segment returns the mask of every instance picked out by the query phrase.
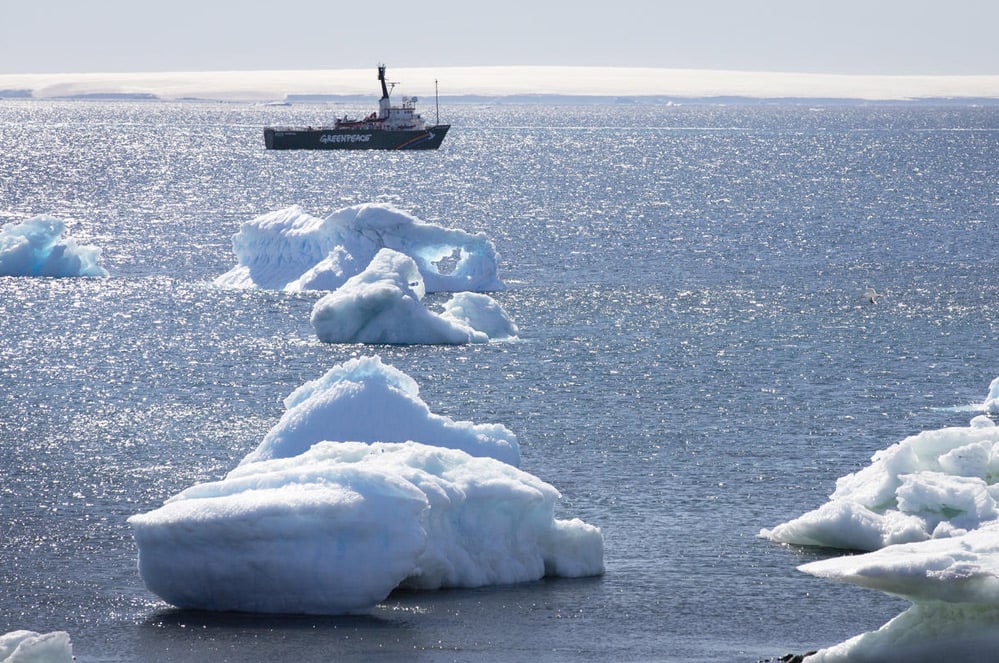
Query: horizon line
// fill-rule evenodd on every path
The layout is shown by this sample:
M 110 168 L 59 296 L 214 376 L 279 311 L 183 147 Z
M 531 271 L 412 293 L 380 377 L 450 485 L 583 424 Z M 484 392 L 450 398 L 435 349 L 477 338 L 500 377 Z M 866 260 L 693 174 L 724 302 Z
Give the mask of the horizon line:
M 443 81 L 448 95 L 501 97 L 529 95 L 703 98 L 735 97 L 754 99 L 828 99 L 882 101 L 941 99 L 999 99 L 999 75 L 965 74 L 941 75 L 892 74 L 847 74 L 642 67 L 566 65 L 485 65 L 479 66 L 413 67 L 390 68 L 390 78 L 401 81 L 400 90 L 425 96 L 434 92 L 438 82 Z M 335 69 L 266 69 L 193 71 L 0 74 L 0 97 L 6 92 L 30 92 L 30 98 L 41 99 L 101 95 L 147 95 L 165 100 L 197 98 L 237 101 L 266 101 L 304 95 L 367 95 L 376 93 L 375 67 Z

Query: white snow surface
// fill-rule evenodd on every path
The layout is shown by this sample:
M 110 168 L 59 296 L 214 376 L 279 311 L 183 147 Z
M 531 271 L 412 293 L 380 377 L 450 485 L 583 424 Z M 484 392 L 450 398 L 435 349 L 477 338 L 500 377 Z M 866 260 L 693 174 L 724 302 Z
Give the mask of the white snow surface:
M 809 563 L 798 567 L 803 572 L 901 596 L 913 601 L 914 605 L 876 631 L 863 634 L 821 651 L 805 660 L 810 663 L 821 661 L 895 661 L 990 660 L 999 649 L 999 523 L 993 523 L 958 537 L 889 546 L 877 551 L 861 555 L 840 557 Z
M 461 451 L 412 442 L 400 443 L 320 442 L 300 455 L 240 465 L 221 481 L 198 484 L 169 499 L 160 509 L 130 518 L 139 548 L 139 570 L 148 588 L 175 607 L 277 613 L 343 614 L 368 611 L 396 588 L 474 587 L 536 580 L 546 575 L 578 577 L 603 573 L 603 540 L 599 530 L 578 520 L 555 520 L 553 507 L 560 496 L 554 487 L 505 463 L 489 458 L 475 458 Z
M 324 219 L 310 215 L 297 205 L 267 213 L 244 223 L 232 241 L 238 264 L 215 280 L 215 284 L 226 287 L 271 289 L 293 291 L 338 289 L 350 278 L 365 269 L 381 248 L 390 248 L 407 255 L 415 261 L 423 277 L 426 292 L 493 291 L 503 289 L 504 285 L 498 277 L 496 252 L 492 242 L 482 233 L 474 234 L 426 222 L 387 203 L 368 203 L 340 209 Z
M 29 276 L 72 277 L 83 276 L 108 277 L 108 272 L 99 265 L 101 251 L 97 247 L 77 244 L 74 240 L 64 236 L 66 229 L 65 221 L 51 216 L 40 215 L 19 223 L 8 223 L 0 227 L 0 276 Z
M 295 390 L 284 401 L 286 411 L 277 424 L 267 433 L 259 446 L 241 461 L 241 465 L 276 458 L 287 458 L 303 453 L 320 441 L 400 442 L 411 441 L 460 450 L 477 457 L 490 457 L 514 466 L 519 465 L 520 454 L 516 435 L 502 424 L 478 424 L 467 421 L 458 421 L 433 413 L 420 397 L 418 384 L 407 374 L 382 362 L 378 355 L 353 359 L 333 367 L 319 379 L 308 382 Z
M 868 467 L 840 478 L 829 501 L 817 509 L 768 530 L 761 530 L 760 535 L 782 543 L 856 550 L 874 550 L 888 545 L 959 536 L 999 518 L 999 427 L 985 414 L 974 418 L 968 427 L 954 427 L 921 432 L 874 454 Z
M 0 635 L 0 663 L 72 663 L 73 657 L 69 634 L 63 631 L 57 631 L 43 634 L 28 630 L 18 630 Z
M 316 303 L 311 314 L 311 322 L 319 340 L 332 343 L 428 344 L 463 344 L 488 342 L 492 336 L 499 338 L 515 337 L 517 328 L 497 303 L 487 295 L 474 293 L 458 293 L 446 305 L 443 314 L 432 313 L 422 302 L 425 291 L 424 281 L 415 261 L 409 256 L 384 247 L 372 259 L 365 269 Z

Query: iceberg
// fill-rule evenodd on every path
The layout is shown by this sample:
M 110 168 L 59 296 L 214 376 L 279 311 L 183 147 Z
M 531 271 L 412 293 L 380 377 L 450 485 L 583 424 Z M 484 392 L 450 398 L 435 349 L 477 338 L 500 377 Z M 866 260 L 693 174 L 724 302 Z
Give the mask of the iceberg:
M 451 320 L 484 335 L 491 340 L 498 340 L 515 339 L 519 333 L 519 329 L 509 316 L 495 300 L 487 295 L 473 292 L 460 292 L 455 294 L 445 303 L 441 317 Z
M 70 663 L 74 661 L 69 634 L 63 631 L 58 631 L 42 634 L 28 630 L 18 630 L 0 635 L 0 663 Z
M 40 215 L 19 223 L 8 223 L 0 227 L 0 276 L 97 277 L 108 277 L 108 272 L 99 265 L 101 251 L 97 247 L 77 244 L 74 240 L 64 237 L 66 227 L 63 221 L 52 216 Z
M 497 258 L 493 244 L 483 233 L 474 234 L 429 223 L 387 204 L 367 203 L 341 209 L 324 219 L 313 216 L 297 205 L 265 214 L 244 223 L 233 239 L 233 246 L 238 265 L 215 280 L 215 284 L 226 287 L 270 289 L 292 291 L 319 290 L 335 290 L 364 269 L 381 248 L 389 248 L 408 255 L 416 262 L 424 281 L 427 292 L 493 291 L 503 289 L 504 285 L 497 275 Z
M 446 304 L 444 313 L 439 315 L 426 308 L 422 302 L 425 292 L 424 282 L 416 262 L 407 255 L 386 248 L 379 251 L 362 272 L 350 278 L 341 286 L 316 302 L 311 315 L 311 322 L 319 340 L 332 343 L 429 344 L 460 344 L 488 342 L 493 337 L 509 338 L 516 336 L 517 328 L 494 300 L 486 295 L 477 293 L 458 293 Z
M 283 401 L 286 411 L 279 421 L 265 436 L 259 446 L 243 459 L 240 465 L 277 458 L 287 458 L 303 453 L 319 441 L 397 442 L 414 441 L 463 451 L 475 457 L 490 457 L 513 466 L 519 465 L 519 447 L 515 433 L 500 424 L 477 424 L 466 421 L 457 421 L 431 412 L 428 406 L 419 396 L 419 386 L 410 376 L 392 366 L 384 364 L 378 355 L 353 359 L 333 367 L 322 377 L 298 387 Z
M 160 509 L 130 517 L 139 550 L 139 570 L 148 588 L 171 604 L 182 608 L 277 613 L 342 614 L 368 611 L 397 587 L 425 590 L 448 587 L 476 587 L 536 580 L 547 575 L 578 577 L 603 573 L 603 545 L 600 530 L 579 520 L 555 520 L 553 513 L 560 493 L 540 479 L 494 459 L 473 457 L 461 451 L 412 442 L 398 443 L 321 442 L 300 455 L 241 465 L 220 481 L 195 485 L 168 500 Z
M 965 427 L 952 427 L 921 432 L 874 454 L 868 467 L 839 479 L 829 501 L 817 509 L 770 529 L 761 529 L 760 536 L 779 542 L 800 545 L 871 551 L 889 545 L 960 536 L 999 518 L 999 428 L 987 415 L 978 415 Z
M 990 383 L 988 396 L 982 405 L 982 409 L 986 412 L 992 414 L 999 414 L 999 376 Z
M 348 361 L 293 392 L 285 401 L 287 412 L 262 443 L 222 480 L 195 485 L 167 500 L 161 508 L 129 518 L 139 548 L 139 572 L 150 591 L 181 608 L 279 613 L 344 614 L 368 611 L 397 588 L 428 589 L 483 586 L 536 580 L 546 576 L 579 577 L 603 574 L 603 538 L 599 529 L 580 520 L 555 519 L 555 508 L 562 495 L 552 486 L 512 465 L 518 459 L 515 438 L 505 427 L 455 422 L 431 413 L 418 396 L 418 386 L 408 375 L 383 364 L 377 356 Z M 480 451 L 477 457 L 457 447 Z
M 877 630 L 857 636 L 804 657 L 807 663 L 842 661 L 897 661 L 982 660 L 999 649 L 999 427 L 987 415 L 978 415 L 965 427 L 952 427 L 921 432 L 874 454 L 870 466 L 836 480 L 836 488 L 826 505 L 760 534 L 783 543 L 874 551 L 808 563 L 797 567 L 803 572 L 872 589 L 908 599 L 913 605 Z
M 807 663 L 827 663 L 835 661 L 932 662 L 943 660 L 991 660 L 999 648 L 999 524 L 994 523 L 957 537 L 889 546 L 874 552 L 813 562 L 798 567 L 802 572 L 877 590 L 909 599 L 914 604 L 878 630 L 854 637 L 842 643 L 823 649 L 804 659 Z

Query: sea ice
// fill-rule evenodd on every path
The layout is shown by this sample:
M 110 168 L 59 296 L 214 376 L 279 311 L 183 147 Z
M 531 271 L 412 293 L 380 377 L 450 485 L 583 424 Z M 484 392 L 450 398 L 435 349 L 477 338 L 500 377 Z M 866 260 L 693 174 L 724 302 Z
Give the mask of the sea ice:
M 139 569 L 148 588 L 173 605 L 186 608 L 264 612 L 334 614 L 366 611 L 396 588 L 474 587 L 536 580 L 548 574 L 575 578 L 603 572 L 603 541 L 599 530 L 578 520 L 555 520 L 554 507 L 560 493 L 540 479 L 494 459 L 473 457 L 461 451 L 417 443 L 322 442 L 297 456 L 241 465 L 221 481 L 195 485 L 168 500 L 160 509 L 130 518 L 139 548 Z
M 502 424 L 477 424 L 466 421 L 458 421 L 433 413 L 420 397 L 418 384 L 407 374 L 382 362 L 378 355 L 353 359 L 333 367 L 322 377 L 298 387 L 283 401 L 286 411 L 279 421 L 265 436 L 259 446 L 242 460 L 241 465 L 269 459 L 291 457 L 305 452 L 314 444 L 321 441 L 399 442 L 412 441 L 460 450 L 477 457 L 490 457 L 514 466 L 519 465 L 519 447 L 515 434 Z
M 8 223 L 0 227 L 0 276 L 29 276 L 74 277 L 81 276 L 108 277 L 108 272 L 99 266 L 100 248 L 87 245 L 79 245 L 73 240 L 63 236 L 66 229 L 64 221 L 54 217 L 41 215 L 19 223 Z
M 427 292 L 494 291 L 505 287 L 497 275 L 497 259 L 493 243 L 482 233 L 474 234 L 429 223 L 387 204 L 368 203 L 341 209 L 323 219 L 310 215 L 297 205 L 265 214 L 243 224 L 232 242 L 238 263 L 233 269 L 216 279 L 216 284 L 229 287 L 280 289 L 291 291 L 314 290 L 334 290 L 365 268 L 380 249 L 390 248 L 410 256 L 416 263 L 423 277 Z
M 982 406 L 984 411 L 993 414 L 999 414 L 999 376 L 991 382 L 988 395 Z
M 452 320 L 457 324 L 469 327 L 477 332 L 482 333 L 489 339 L 515 339 L 519 331 L 516 325 L 509 316 L 496 301 L 487 295 L 473 292 L 460 292 L 454 294 L 445 304 L 441 317 Z
M 350 278 L 338 288 L 318 301 L 312 310 L 311 323 L 320 341 L 335 343 L 434 344 L 462 344 L 488 342 L 492 336 L 508 339 L 517 333 L 516 327 L 495 301 L 486 295 L 474 293 L 458 293 L 447 303 L 443 314 L 436 314 L 422 304 L 425 290 L 423 279 L 415 261 L 407 255 L 386 248 L 379 251 L 362 272 Z
M 69 634 L 63 631 L 58 631 L 42 634 L 28 630 L 19 630 L 0 635 L 0 663 L 72 663 L 73 657 Z
M 914 602 L 911 607 L 876 631 L 863 634 L 823 650 L 805 659 L 809 663 L 840 661 L 899 661 L 910 662 L 950 660 L 990 660 L 999 649 L 999 523 L 993 523 L 957 537 L 894 545 L 861 555 L 840 557 L 809 563 L 798 568 L 817 577 L 834 579 L 904 597 Z
M 921 432 L 875 454 L 869 467 L 837 479 L 835 490 L 826 504 L 793 520 L 760 532 L 761 536 L 783 543 L 857 550 L 874 550 L 887 545 L 961 535 L 999 517 L 999 429 L 989 417 L 981 415 L 974 418 L 968 427 L 954 427 Z
M 456 423 L 428 412 L 411 377 L 370 357 L 345 362 L 319 380 L 303 385 L 286 399 L 287 413 L 259 447 L 221 481 L 193 485 L 153 511 L 130 517 L 139 550 L 139 570 L 148 588 L 173 605 L 186 608 L 291 613 L 341 614 L 367 611 L 396 588 L 474 587 L 537 580 L 544 576 L 581 577 L 603 573 L 603 539 L 600 530 L 578 519 L 558 520 L 553 514 L 560 495 L 554 487 L 506 462 L 447 447 L 468 445 L 516 461 L 516 441 L 504 427 Z M 361 441 L 357 439 L 426 439 L 422 442 Z

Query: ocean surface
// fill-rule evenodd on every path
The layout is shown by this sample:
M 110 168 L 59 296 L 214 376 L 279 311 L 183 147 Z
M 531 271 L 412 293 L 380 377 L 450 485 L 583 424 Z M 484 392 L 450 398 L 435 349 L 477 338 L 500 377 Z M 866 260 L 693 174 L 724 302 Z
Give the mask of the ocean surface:
M 999 370 L 999 107 L 911 105 L 468 105 L 441 109 L 453 129 L 438 153 L 264 151 L 264 124 L 319 123 L 345 108 L 317 105 L 281 107 L 189 102 L 0 101 L 0 223 L 49 214 L 66 220 L 73 239 L 101 247 L 109 279 L 0 278 L 0 634 L 20 628 L 69 631 L 77 661 L 262 661 L 752 661 L 829 645 L 880 626 L 908 604 L 888 596 L 807 576 L 794 567 L 833 552 L 784 547 L 759 538 L 757 533 L 824 503 L 837 478 L 865 466 L 873 453 L 922 430 L 967 425 Z M 523 468 L 557 487 L 565 497 L 558 517 L 578 517 L 603 529 L 606 575 L 478 589 L 394 594 L 368 615 L 326 618 L 176 611 L 145 589 L 136 568 L 136 549 L 127 520 L 196 482 L 219 479 L 279 420 L 285 395 L 345 359 L 373 353 L 415 378 L 430 409 L 456 419 L 502 423 L 518 434 Z M 317 216 L 369 201 L 389 201 L 429 222 L 488 234 L 495 244 L 507 289 L 492 295 L 520 326 L 520 341 L 459 347 L 327 345 L 317 341 L 308 320 L 316 294 L 223 290 L 210 282 L 236 264 L 230 240 L 243 221 L 295 203 Z M 885 295 L 875 306 L 859 297 L 868 285 Z

